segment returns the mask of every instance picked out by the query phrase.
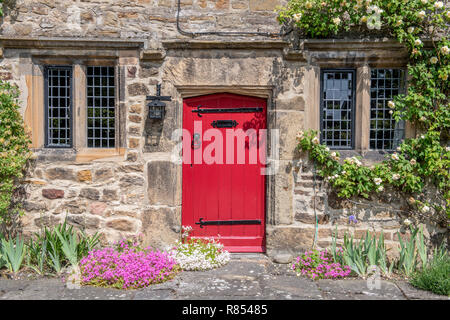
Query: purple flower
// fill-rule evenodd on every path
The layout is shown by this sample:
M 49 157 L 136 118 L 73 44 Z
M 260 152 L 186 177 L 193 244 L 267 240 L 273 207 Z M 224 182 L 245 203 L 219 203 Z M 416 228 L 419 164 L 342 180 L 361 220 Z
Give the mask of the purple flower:
M 355 216 L 354 215 L 350 215 L 349 218 L 349 223 L 355 223 L 356 224 L 358 222 Z

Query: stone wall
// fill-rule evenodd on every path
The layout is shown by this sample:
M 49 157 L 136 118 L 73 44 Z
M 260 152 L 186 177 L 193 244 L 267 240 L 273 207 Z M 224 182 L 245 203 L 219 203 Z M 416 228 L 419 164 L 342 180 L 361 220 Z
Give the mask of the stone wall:
M 48 37 L 78 37 L 101 38 L 129 38 L 152 39 L 149 45 L 153 47 L 160 39 L 180 37 L 175 24 L 178 4 L 177 0 L 78 0 L 74 1 L 64 0 L 18 0 L 7 2 L 12 4 L 6 10 L 7 15 L 3 18 L 2 29 L 2 34 L 6 36 L 27 37 L 43 36 Z M 279 32 L 279 26 L 276 20 L 274 10 L 277 5 L 285 3 L 285 0 L 181 0 L 180 22 L 182 29 L 189 32 L 232 31 L 244 31 Z
M 345 40 L 338 42 L 330 40 L 296 42 L 295 46 L 281 38 L 241 35 L 233 37 L 217 35 L 191 37 L 178 33 L 175 22 L 177 3 L 173 0 L 145 0 L 123 1 L 89 0 L 77 1 L 17 0 L 15 7 L 7 10 L 2 22 L 0 76 L 18 85 L 21 91 L 20 98 L 25 121 L 33 129 L 33 148 L 37 156 L 29 170 L 26 182 L 27 199 L 24 204 L 23 231 L 27 234 L 65 220 L 89 233 L 100 232 L 105 243 L 142 233 L 147 244 L 162 248 L 169 246 L 178 238 L 181 226 L 181 166 L 171 162 L 172 149 L 177 142 L 171 140 L 172 131 L 182 128 L 182 107 L 184 98 L 213 93 L 226 92 L 267 98 L 268 104 L 268 128 L 280 130 L 279 168 L 275 175 L 267 176 L 266 221 L 267 254 L 273 257 L 291 256 L 311 247 L 315 240 L 318 247 L 326 248 L 337 225 L 339 242 L 346 231 L 359 237 L 368 229 L 379 233 L 383 230 L 388 248 L 397 246 L 396 230 L 404 231 L 402 211 L 406 205 L 396 194 L 370 199 L 356 209 L 349 203 L 338 201 L 322 181 L 314 178 L 311 165 L 306 156 L 295 151 L 297 130 L 319 128 L 319 74 L 322 67 L 355 68 L 363 80 L 371 66 L 405 66 L 405 52 L 402 47 L 388 40 L 364 41 Z M 119 73 L 117 110 L 120 115 L 118 148 L 109 152 L 88 153 L 80 144 L 69 150 L 48 150 L 42 146 L 42 74 L 38 66 L 51 60 L 73 63 L 105 60 L 115 64 Z M 274 6 L 284 1 L 268 0 L 181 0 L 181 28 L 192 32 L 219 31 L 252 31 L 279 32 L 280 28 L 275 19 Z M 172 96 L 163 122 L 155 122 L 147 118 L 146 95 L 154 95 L 157 82 L 162 84 L 161 94 Z M 428 239 L 448 237 L 448 229 L 429 223 L 426 232 Z M 364 143 L 357 143 L 358 147 L 347 155 L 362 155 L 371 161 L 379 160 L 381 156 L 364 149 Z M 367 88 L 358 83 L 358 109 L 367 104 Z M 357 215 L 358 224 L 348 224 L 349 214 Z M 357 126 L 356 134 L 363 138 L 363 128 Z M 385 206 L 390 209 L 377 208 L 372 205 Z M 315 223 L 316 215 L 319 221 L 317 230 Z

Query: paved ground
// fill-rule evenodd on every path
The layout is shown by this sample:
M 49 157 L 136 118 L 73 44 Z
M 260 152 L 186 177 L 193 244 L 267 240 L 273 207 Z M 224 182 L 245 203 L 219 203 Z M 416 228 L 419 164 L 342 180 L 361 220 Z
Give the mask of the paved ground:
M 359 300 L 376 299 L 402 300 L 409 299 L 449 299 L 448 297 L 435 295 L 425 291 L 415 289 L 407 283 L 402 281 L 387 281 L 381 280 L 381 288 L 369 290 L 366 280 L 355 279 L 337 280 L 325 280 L 313 281 L 302 277 L 298 277 L 289 269 L 289 265 L 272 263 L 265 255 L 236 254 L 230 263 L 219 269 L 203 272 L 183 272 L 174 279 L 165 283 L 138 290 L 130 290 L 126 291 L 91 287 L 83 287 L 79 289 L 70 289 L 59 279 L 21 280 L 12 280 L 0 279 L 0 300 L 23 299 L 37 299 L 52 300 L 56 299 L 71 300 L 107 300 L 111 299 L 160 300 L 183 300 L 187 299 L 206 300 L 222 299 L 227 300 L 244 300 L 331 299 Z

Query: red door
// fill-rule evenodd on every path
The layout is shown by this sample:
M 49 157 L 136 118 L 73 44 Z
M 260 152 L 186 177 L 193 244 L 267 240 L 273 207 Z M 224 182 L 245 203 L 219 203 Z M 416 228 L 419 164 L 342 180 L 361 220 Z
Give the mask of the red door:
M 265 176 L 262 174 L 266 157 L 266 99 L 224 93 L 185 99 L 183 106 L 183 127 L 185 131 L 183 138 L 182 226 L 192 226 L 191 237 L 212 237 L 221 241 L 229 252 L 265 252 Z

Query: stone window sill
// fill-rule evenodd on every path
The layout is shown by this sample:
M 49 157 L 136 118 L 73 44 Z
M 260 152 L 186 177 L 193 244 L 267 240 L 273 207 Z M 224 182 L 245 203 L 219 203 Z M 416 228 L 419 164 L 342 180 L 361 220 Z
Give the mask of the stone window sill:
M 39 161 L 44 162 L 53 162 L 57 161 L 70 162 L 83 163 L 95 161 L 123 161 L 123 157 L 125 153 L 125 148 L 104 149 L 96 148 L 82 148 L 78 150 L 74 148 L 40 148 L 33 150 Z

